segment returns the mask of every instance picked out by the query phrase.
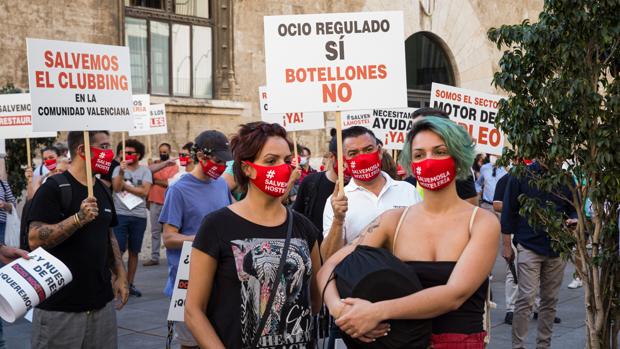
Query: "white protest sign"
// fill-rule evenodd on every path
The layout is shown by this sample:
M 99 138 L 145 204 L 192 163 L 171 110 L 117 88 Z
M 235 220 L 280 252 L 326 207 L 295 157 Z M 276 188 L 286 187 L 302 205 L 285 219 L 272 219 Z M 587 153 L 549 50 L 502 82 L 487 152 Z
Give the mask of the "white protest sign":
M 129 135 L 134 136 L 147 134 L 150 128 L 150 117 L 149 113 L 150 99 L 150 95 L 146 94 L 139 95 L 132 95 L 132 107 L 133 125 L 133 129 L 129 131 Z
M 160 134 L 168 134 L 167 123 L 167 119 L 166 115 L 165 104 L 155 104 L 149 106 L 150 127 L 149 134 L 153 135 Z
M 169 321 L 173 321 L 184 322 L 184 309 L 187 290 L 189 279 L 189 268 L 192 243 L 189 241 L 185 241 L 182 248 L 180 258 L 178 265 L 177 272 L 167 319 Z
M 407 132 L 413 127 L 413 114 L 417 108 L 398 108 L 396 109 L 379 109 L 352 111 L 347 111 L 342 113 L 342 128 L 345 129 L 354 126 L 362 126 L 372 130 L 376 137 L 383 142 L 383 149 L 389 149 L 402 150 L 403 148 Z
M 6 140 L 4 139 L 0 139 L 0 157 L 6 155 Z
M 369 129 L 372 127 L 373 121 L 372 110 L 357 110 L 355 111 L 348 111 L 342 112 L 341 117 L 342 125 L 342 129 L 344 129 L 355 126 L 361 126 Z
M 64 286 L 72 281 L 72 275 L 66 265 L 40 247 L 28 254 L 31 259 L 27 260 L 20 258 L 0 268 L 0 317 L 10 323 L 23 316 L 26 312 L 39 304 L 60 290 Z
M 9 139 L 27 138 L 56 137 L 57 132 L 34 132 L 32 127 L 31 104 L 30 94 L 25 93 L 21 94 L 8 94 L 0 95 L 0 138 Z
M 501 155 L 504 145 L 505 135 L 499 130 L 494 125 L 499 106 L 499 101 L 505 97 L 454 87 L 442 84 L 432 83 L 431 96 L 430 102 L 431 107 L 443 110 L 450 115 L 451 119 L 465 128 L 476 143 L 476 148 L 479 152 L 497 155 Z
M 269 113 L 269 99 L 267 89 L 265 86 L 259 86 L 259 97 L 261 112 L 261 120 L 268 123 L 277 123 L 283 126 L 288 131 L 297 131 L 321 129 L 325 129 L 324 116 L 322 112 L 297 112 L 275 113 Z
M 292 111 L 334 111 L 379 108 L 401 108 L 407 105 L 403 16 L 401 11 L 385 12 L 333 13 L 287 16 L 264 16 L 265 53 L 267 86 L 270 94 L 270 112 L 284 113 Z
M 32 100 L 32 122 L 34 131 L 63 131 L 96 130 L 127 131 L 133 128 L 131 81 L 129 50 L 127 46 L 114 46 L 27 38 L 27 49 L 30 93 Z

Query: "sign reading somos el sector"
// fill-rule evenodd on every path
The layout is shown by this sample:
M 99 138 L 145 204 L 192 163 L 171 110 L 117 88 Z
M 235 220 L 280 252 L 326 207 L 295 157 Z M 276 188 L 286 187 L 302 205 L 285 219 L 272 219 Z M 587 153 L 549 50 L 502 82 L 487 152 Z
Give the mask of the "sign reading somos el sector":
M 133 129 L 128 132 L 130 136 L 144 135 L 149 130 L 150 126 L 149 110 L 150 102 L 150 95 L 146 94 L 141 94 L 139 95 L 132 95 L 132 100 Z
M 189 268 L 192 244 L 190 241 L 185 241 L 182 248 L 172 295 L 167 320 L 172 321 L 184 322 L 184 310 L 185 302 L 189 280 Z
M 35 131 L 62 131 L 95 130 L 127 131 L 133 128 L 130 62 L 128 47 L 35 39 L 28 38 L 27 43 L 29 85 L 32 102 L 33 127 Z
M 407 107 L 403 16 L 401 11 L 387 12 L 333 13 L 287 16 L 264 16 L 266 76 L 270 97 L 270 112 L 283 113 L 293 111 L 334 111 L 379 108 L 400 108 Z
M 372 130 L 376 137 L 384 143 L 383 149 L 389 149 L 402 150 L 403 148 L 407 132 L 413 127 L 413 114 L 417 108 L 401 108 L 397 109 L 378 109 L 342 112 L 342 129 L 354 126 L 363 126 Z
M 495 121 L 499 106 L 499 102 L 503 97 L 441 84 L 433 83 L 431 91 L 431 107 L 443 110 L 450 115 L 451 120 L 456 122 L 467 130 L 472 138 L 476 143 L 476 149 L 481 152 L 497 155 L 501 155 L 504 146 L 505 136 L 501 131 L 496 128 Z
M 297 131 L 321 129 L 325 128 L 323 112 L 307 112 L 309 113 L 300 112 L 270 113 L 268 108 L 269 102 L 266 86 L 259 86 L 259 97 L 262 121 L 269 123 L 277 123 L 283 126 L 288 131 Z
M 32 128 L 31 105 L 30 94 L 25 93 L 21 94 L 8 94 L 0 95 L 0 139 L 34 138 L 47 137 L 57 137 L 57 132 L 34 132 Z

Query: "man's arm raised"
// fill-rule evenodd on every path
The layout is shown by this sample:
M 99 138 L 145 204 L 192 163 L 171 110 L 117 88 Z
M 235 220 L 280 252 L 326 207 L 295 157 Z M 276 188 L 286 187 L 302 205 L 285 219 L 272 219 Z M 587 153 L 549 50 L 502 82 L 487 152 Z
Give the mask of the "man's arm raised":
M 324 221 L 328 222 L 331 218 L 331 225 L 325 238 L 321 245 L 321 253 L 324 260 L 326 260 L 344 246 L 343 229 L 348 208 L 348 203 L 347 198 L 344 193 L 340 193 L 338 184 L 336 184 L 333 194 L 330 198 L 331 212 L 327 209 L 324 215 Z

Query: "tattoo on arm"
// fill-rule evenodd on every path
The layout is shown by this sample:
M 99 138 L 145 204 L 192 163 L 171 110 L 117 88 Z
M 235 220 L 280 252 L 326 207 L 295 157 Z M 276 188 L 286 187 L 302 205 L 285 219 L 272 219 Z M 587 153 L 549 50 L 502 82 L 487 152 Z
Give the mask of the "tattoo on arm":
M 34 236 L 37 245 L 47 249 L 55 247 L 63 242 L 72 235 L 79 227 L 74 222 L 73 216 L 71 216 L 66 219 L 56 224 L 47 224 L 36 221 L 30 223 L 29 232 L 29 236 Z
M 112 264 L 111 267 L 113 273 L 118 275 L 119 268 L 124 268 L 120 251 L 118 243 L 116 239 L 115 235 L 111 229 L 109 233 L 110 240 L 109 238 L 110 243 L 111 259 Z
M 372 234 L 380 225 L 381 219 L 381 215 L 377 217 L 372 221 L 366 227 L 359 236 L 357 240 L 356 245 L 361 245 L 364 240 L 364 238 L 368 235 Z

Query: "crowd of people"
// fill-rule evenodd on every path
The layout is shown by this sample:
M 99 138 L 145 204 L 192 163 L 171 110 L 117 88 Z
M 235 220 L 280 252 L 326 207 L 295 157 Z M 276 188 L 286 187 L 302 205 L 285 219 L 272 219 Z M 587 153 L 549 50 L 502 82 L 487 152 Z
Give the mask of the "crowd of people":
M 157 160 L 145 159 L 147 151 L 141 141 L 131 139 L 113 149 L 108 131 L 90 131 L 90 149 L 85 149 L 82 132 L 68 132 L 66 147 L 59 145 L 41 150 L 41 166 L 24 170 L 28 183 L 22 226 L 21 249 L 0 245 L 0 261 L 5 263 L 41 246 L 69 266 L 74 280 L 34 309 L 31 343 L 33 348 L 112 348 L 117 342 L 116 309 L 121 309 L 130 297 L 143 295 L 135 281 L 148 220 L 150 227 L 151 252 L 142 263 L 144 267 L 158 265 L 164 243 L 169 277 L 161 282 L 163 292 L 171 298 L 184 241 L 192 242 L 190 279 L 185 306 L 185 322 L 174 323 L 174 331 L 182 348 L 311 348 L 321 336 L 332 349 L 340 338 L 351 348 L 381 340 L 392 348 L 483 348 L 489 340 L 489 279 L 499 250 L 506 261 L 506 323 L 512 325 L 513 348 L 523 348 L 531 315 L 538 319 L 537 348 L 550 348 L 553 324 L 562 321 L 555 316 L 565 263 L 552 248 L 544 227 L 532 227 L 520 212 L 520 195 L 551 203 L 566 216 L 566 224 L 574 224 L 575 211 L 554 194 L 536 189 L 526 177 L 514 177 L 507 168 L 495 164 L 495 156 L 475 154 L 475 144 L 464 129 L 451 121 L 442 110 L 423 108 L 414 113 L 413 126 L 396 161 L 369 129 L 357 125 L 342 131 L 343 159 L 337 158 L 337 139 L 333 133 L 317 171 L 310 164 L 313 152 L 307 147 L 298 145 L 296 160 L 294 147 L 282 126 L 260 122 L 245 123 L 230 139 L 217 130 L 204 131 L 178 149 L 169 143 L 160 143 Z M 5 216 L 16 208 L 16 199 L 6 181 L 0 181 L 0 241 L 4 241 Z M 86 166 L 91 166 L 95 177 L 94 196 L 87 196 Z M 338 162 L 343 163 L 345 188 L 338 187 Z M 546 170 L 535 159 L 527 167 L 533 173 Z M 561 187 L 556 190 L 569 198 L 571 193 Z M 91 163 L 86 163 L 85 152 L 91 152 Z

